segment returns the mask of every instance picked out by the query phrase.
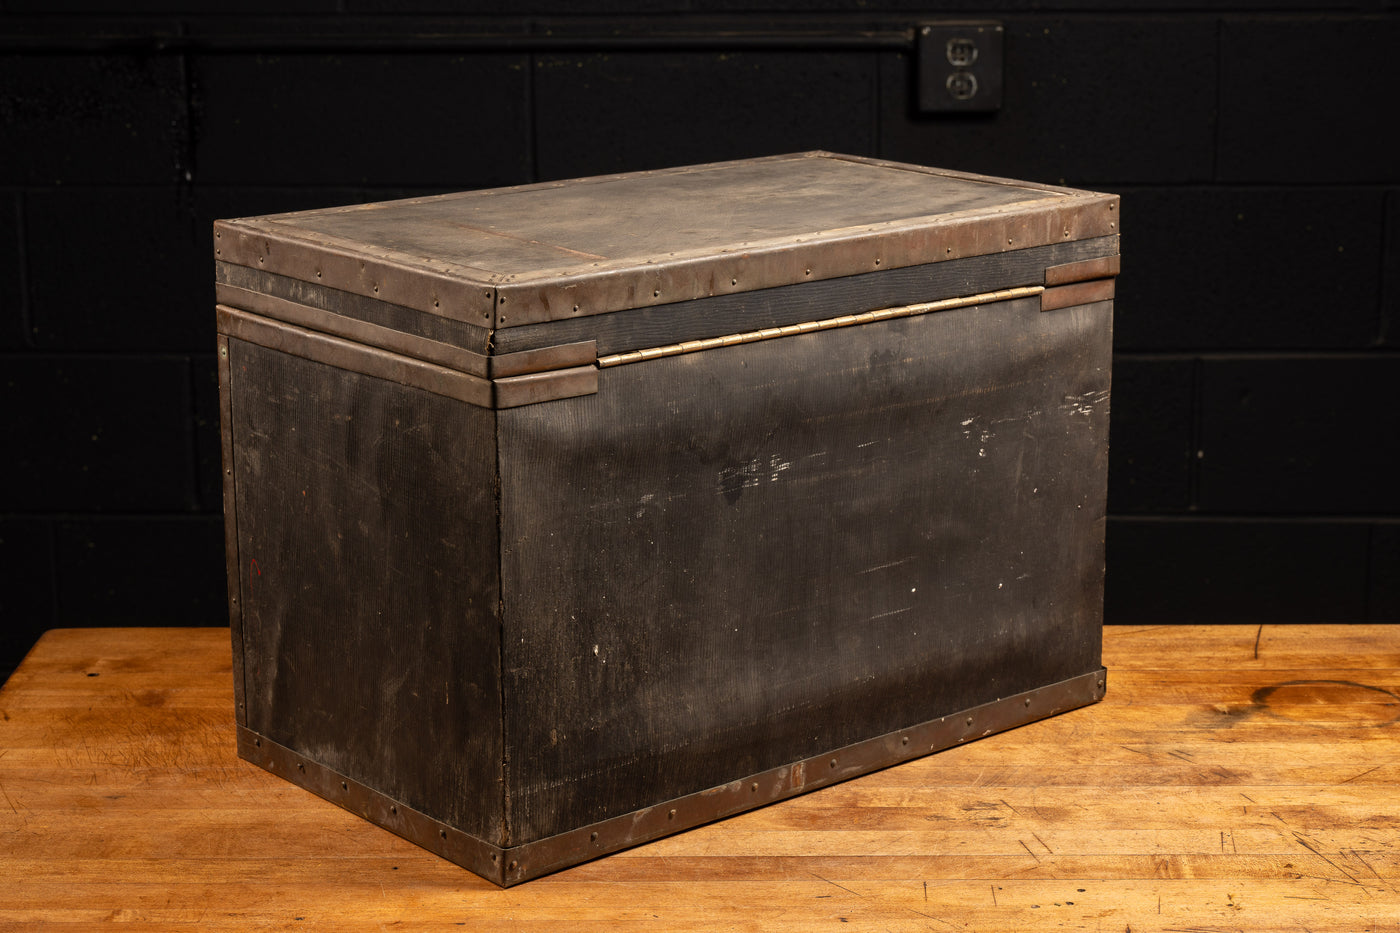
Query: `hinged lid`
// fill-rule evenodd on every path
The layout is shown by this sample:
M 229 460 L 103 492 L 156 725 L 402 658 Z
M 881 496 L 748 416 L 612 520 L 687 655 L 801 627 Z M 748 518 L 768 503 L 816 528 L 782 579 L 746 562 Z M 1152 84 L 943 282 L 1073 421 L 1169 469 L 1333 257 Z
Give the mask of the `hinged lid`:
M 216 222 L 217 260 L 495 330 L 1081 240 L 1117 234 L 1117 196 L 821 152 L 806 153 Z

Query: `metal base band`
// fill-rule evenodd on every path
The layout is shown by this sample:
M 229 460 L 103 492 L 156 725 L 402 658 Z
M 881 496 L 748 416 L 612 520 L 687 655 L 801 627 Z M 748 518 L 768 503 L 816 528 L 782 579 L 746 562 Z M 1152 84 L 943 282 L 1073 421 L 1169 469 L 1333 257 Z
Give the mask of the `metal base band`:
M 239 756 L 501 886 L 506 887 L 627 848 L 1048 717 L 1100 701 L 1106 690 L 1106 671 L 1101 668 L 1083 675 L 942 717 L 561 834 L 508 848 L 493 845 L 392 799 L 242 726 L 237 729 Z

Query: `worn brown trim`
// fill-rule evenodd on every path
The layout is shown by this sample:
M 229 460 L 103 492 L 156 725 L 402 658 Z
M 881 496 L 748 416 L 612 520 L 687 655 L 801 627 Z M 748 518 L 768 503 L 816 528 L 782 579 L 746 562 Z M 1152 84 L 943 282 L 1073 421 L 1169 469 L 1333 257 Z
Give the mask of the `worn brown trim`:
M 337 336 L 483 378 L 513 376 L 591 364 L 596 360 L 596 344 L 590 340 L 490 356 L 393 328 L 338 314 L 283 298 L 224 283 L 217 283 L 216 298 L 219 304 L 319 332 Z
M 491 344 L 499 353 L 588 339 L 596 340 L 599 355 L 614 355 L 643 348 L 798 323 L 811 320 L 966 295 L 969 281 L 982 284 L 987 291 L 1042 284 L 1045 267 L 1118 252 L 1120 237 L 1112 236 L 1042 246 L 988 256 L 971 257 L 815 282 L 802 282 L 754 292 L 714 296 L 657 308 L 636 308 L 599 315 L 494 331 Z
M 226 584 L 232 648 L 232 667 L 236 720 L 239 725 L 246 725 L 247 717 L 242 616 L 240 563 L 238 555 L 237 514 L 232 415 L 232 370 L 228 337 L 220 334 L 217 339 L 217 367 L 220 414 L 221 476 L 225 538 Z
M 1093 279 L 1113 277 L 1120 273 L 1121 263 L 1120 255 L 1113 255 L 1053 266 L 1046 267 L 1044 285 L 1055 286 Z
M 593 394 L 598 391 L 598 368 L 592 364 L 572 368 L 520 375 L 493 380 L 495 408 L 501 409 Z
M 499 885 L 505 885 L 506 850 L 431 817 L 241 725 L 237 728 L 237 750 L 240 757 L 434 853 Z
M 337 336 L 439 365 L 444 367 L 484 378 L 488 376 L 490 368 L 487 356 L 437 341 L 373 323 L 332 313 L 285 299 L 235 286 L 221 283 L 216 285 L 216 299 L 219 304 L 312 330 Z
M 566 369 L 593 364 L 597 359 L 596 343 L 593 339 L 572 343 L 514 352 L 488 358 L 490 374 L 494 379 Z
M 327 282 L 337 289 L 465 322 L 490 326 L 496 293 L 482 271 L 456 265 L 435 265 L 399 254 L 265 220 L 248 219 L 215 221 L 215 259 L 312 283 Z
M 914 164 L 863 156 L 835 153 L 822 150 L 815 150 L 799 154 L 805 157 L 830 159 L 925 174 L 1024 189 L 1030 191 L 1055 193 L 1073 196 L 1084 196 L 1085 190 L 1036 182 Z
M 306 359 L 413 387 L 483 407 L 492 407 L 493 394 L 490 381 L 482 378 L 288 324 L 263 318 L 235 309 L 220 305 L 217 309 L 219 331 L 223 334 Z
M 430 340 L 452 345 L 480 355 L 491 353 L 491 329 L 480 324 L 464 322 L 334 288 L 228 262 L 215 261 L 215 282 L 293 302 L 327 314 L 359 320 Z M 239 306 L 237 302 L 220 301 L 235 307 Z
M 1048 288 L 1041 294 L 1041 311 L 1048 311 L 1113 299 L 1115 292 L 1115 278 L 1105 278 Z
M 1103 699 L 1107 672 L 1100 668 L 1074 678 L 958 712 L 753 775 L 562 834 L 505 849 L 479 839 L 398 802 L 242 726 L 238 730 L 239 756 L 499 885 L 509 886 L 672 834 L 1090 704 Z

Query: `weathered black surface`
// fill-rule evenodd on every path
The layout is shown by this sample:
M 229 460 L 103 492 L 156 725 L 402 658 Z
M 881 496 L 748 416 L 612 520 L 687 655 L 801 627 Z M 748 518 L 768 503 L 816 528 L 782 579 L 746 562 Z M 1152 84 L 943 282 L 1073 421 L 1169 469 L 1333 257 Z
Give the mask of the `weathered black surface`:
M 488 410 L 230 339 L 235 484 L 248 727 L 417 809 L 432 812 L 482 839 L 499 840 L 501 746 L 495 489 L 495 433 Z
M 595 396 L 500 412 L 503 652 L 511 844 L 546 836 L 1098 667 L 1111 303 L 1043 313 L 1034 298 L 605 369 Z

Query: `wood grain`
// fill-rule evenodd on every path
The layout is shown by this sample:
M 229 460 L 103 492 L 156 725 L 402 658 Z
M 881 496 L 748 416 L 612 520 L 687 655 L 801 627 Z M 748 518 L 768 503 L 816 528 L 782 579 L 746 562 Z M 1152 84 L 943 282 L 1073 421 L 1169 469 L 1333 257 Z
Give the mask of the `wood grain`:
M 235 758 L 229 632 L 217 629 L 92 629 L 49 632 L 0 694 L 0 930 L 83 930 L 120 922 L 126 931 L 299 929 L 304 930 L 809 930 L 1398 931 L 1400 922 L 1400 627 L 1371 626 L 1107 628 L 1108 699 L 1099 704 L 505 890 L 500 889 Z

